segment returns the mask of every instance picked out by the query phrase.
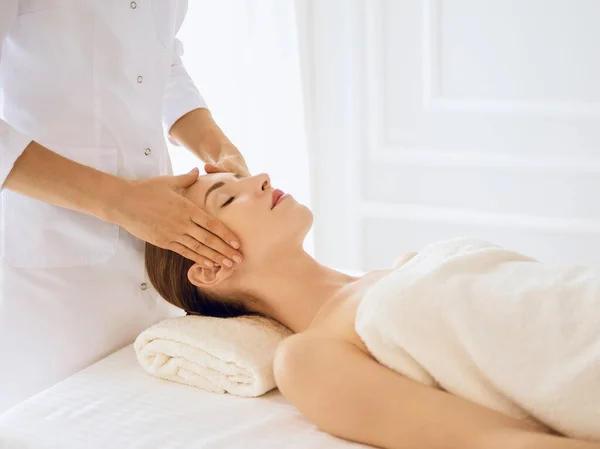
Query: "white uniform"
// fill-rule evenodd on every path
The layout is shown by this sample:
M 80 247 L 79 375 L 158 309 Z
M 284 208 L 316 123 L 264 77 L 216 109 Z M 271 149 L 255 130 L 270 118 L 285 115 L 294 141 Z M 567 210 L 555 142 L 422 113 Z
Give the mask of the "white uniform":
M 187 0 L 0 0 L 0 38 L 3 45 L 0 60 L 0 186 L 4 182 L 14 163 L 32 139 L 84 165 L 129 179 L 153 177 L 172 173 L 161 121 L 167 129 L 189 110 L 206 106 L 181 63 L 182 46 L 174 37 L 186 14 Z M 84 214 L 52 206 L 3 189 L 0 204 L 0 412 L 131 342 L 140 331 L 165 316 L 168 309 L 147 280 L 143 263 L 143 243 L 121 228 Z

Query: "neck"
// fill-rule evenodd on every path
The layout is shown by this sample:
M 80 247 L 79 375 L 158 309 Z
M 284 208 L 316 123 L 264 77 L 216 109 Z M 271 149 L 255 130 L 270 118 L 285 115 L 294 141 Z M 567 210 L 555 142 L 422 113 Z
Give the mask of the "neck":
M 248 265 L 239 268 L 239 272 L 233 288 L 238 291 L 245 291 L 260 299 L 260 305 L 254 308 L 258 311 L 278 321 L 296 333 L 307 330 L 315 317 L 324 306 L 343 296 L 344 287 L 360 279 L 332 269 L 319 263 L 302 249 L 297 251 L 274 255 L 263 260 L 276 260 L 278 262 L 271 265 L 263 263 L 253 265 L 252 261 L 248 261 Z

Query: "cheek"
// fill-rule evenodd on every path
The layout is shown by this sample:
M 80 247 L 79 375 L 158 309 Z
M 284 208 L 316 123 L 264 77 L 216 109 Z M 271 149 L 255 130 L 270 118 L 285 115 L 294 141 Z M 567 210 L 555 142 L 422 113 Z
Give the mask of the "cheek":
M 265 232 L 268 228 L 265 218 L 265 214 L 259 213 L 256 208 L 247 203 L 240 203 L 223 212 L 220 217 L 223 223 L 242 240 L 242 244 L 254 241 L 261 240 Z
M 312 222 L 312 214 L 305 206 L 291 203 L 282 207 L 286 208 L 274 212 L 268 209 L 262 209 L 260 204 L 250 201 L 240 200 L 224 210 L 219 216 L 223 223 L 237 235 L 246 249 L 252 248 L 253 252 L 266 249 L 281 240 L 286 239 L 300 233 L 306 232 L 305 227 L 309 229 Z

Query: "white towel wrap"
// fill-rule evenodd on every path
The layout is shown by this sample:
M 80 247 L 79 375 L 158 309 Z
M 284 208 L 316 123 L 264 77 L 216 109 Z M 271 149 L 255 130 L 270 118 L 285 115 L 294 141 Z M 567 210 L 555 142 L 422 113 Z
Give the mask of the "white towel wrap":
M 538 421 L 569 436 L 600 441 L 600 267 L 548 265 L 481 240 L 459 238 L 437 242 L 427 246 L 412 259 L 381 279 L 369 289 L 357 311 L 356 330 L 372 353 L 382 364 L 426 385 L 434 386 L 511 416 Z

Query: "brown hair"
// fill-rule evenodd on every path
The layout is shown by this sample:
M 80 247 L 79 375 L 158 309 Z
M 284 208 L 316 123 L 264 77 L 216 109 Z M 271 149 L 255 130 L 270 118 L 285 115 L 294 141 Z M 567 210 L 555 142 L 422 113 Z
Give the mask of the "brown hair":
M 194 262 L 172 251 L 158 247 L 147 242 L 145 246 L 145 267 L 150 281 L 161 296 L 168 302 L 184 310 L 187 314 L 209 316 L 225 318 L 247 315 L 262 315 L 248 309 L 240 298 L 225 298 L 213 292 L 202 291 L 190 282 L 187 276 L 188 271 Z

